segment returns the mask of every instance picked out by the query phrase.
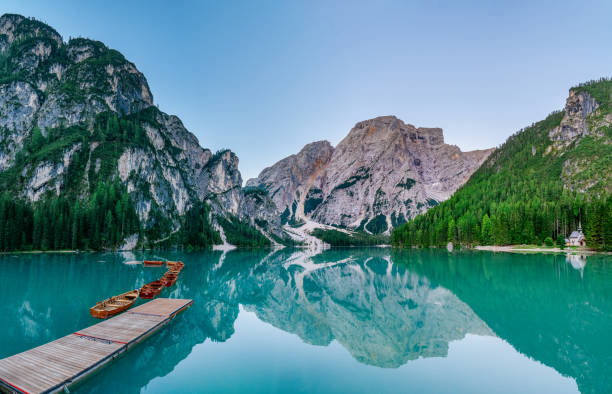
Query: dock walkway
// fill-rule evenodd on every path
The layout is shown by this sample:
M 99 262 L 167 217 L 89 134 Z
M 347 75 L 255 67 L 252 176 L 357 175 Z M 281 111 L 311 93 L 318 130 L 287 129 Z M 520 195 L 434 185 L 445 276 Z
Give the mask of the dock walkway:
M 158 298 L 114 317 L 56 340 L 10 357 L 0 360 L 0 391 L 23 393 L 50 393 L 59 391 L 72 385 L 114 359 L 167 324 L 180 312 L 191 306 L 193 300 Z

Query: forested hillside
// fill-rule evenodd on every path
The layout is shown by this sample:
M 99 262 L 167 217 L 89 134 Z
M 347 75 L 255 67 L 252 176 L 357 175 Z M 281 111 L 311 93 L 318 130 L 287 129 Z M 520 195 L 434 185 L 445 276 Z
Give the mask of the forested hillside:
M 0 16 L 0 251 L 39 249 L 110 249 L 119 248 L 185 246 L 191 248 L 207 248 L 222 242 L 216 226 L 227 217 L 238 218 L 240 223 L 233 235 L 243 244 L 268 242 L 267 238 L 254 229 L 256 219 L 267 224 L 265 230 L 282 238 L 279 219 L 271 217 L 275 210 L 268 195 L 250 198 L 243 193 L 237 155 L 227 149 L 214 153 L 201 147 L 196 137 L 185 128 L 178 117 L 167 114 L 155 107 L 146 77 L 120 53 L 95 40 L 74 37 L 67 42 L 51 27 L 34 19 L 12 14 Z
M 512 136 L 484 162 L 464 186 L 445 202 L 399 227 L 392 233 L 392 243 L 399 247 L 443 245 L 450 241 L 465 244 L 503 245 L 508 244 L 542 244 L 548 236 L 560 244 L 582 222 L 588 246 L 609 251 L 612 247 L 612 128 L 612 81 L 604 79 L 587 83 L 571 89 L 565 111 L 552 113 L 544 120 L 522 130 Z

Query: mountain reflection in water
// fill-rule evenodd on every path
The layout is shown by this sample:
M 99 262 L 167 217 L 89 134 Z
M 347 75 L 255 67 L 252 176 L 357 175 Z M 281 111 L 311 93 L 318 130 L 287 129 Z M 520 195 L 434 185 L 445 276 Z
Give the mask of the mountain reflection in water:
M 166 254 L 168 259 L 181 258 L 187 264 L 175 288 L 163 296 L 194 299 L 194 305 L 170 325 L 87 382 L 82 388 L 89 392 L 138 391 L 155 378 L 167 375 L 192 352 L 194 346 L 206 341 L 225 342 L 234 335 L 234 324 L 242 308 L 275 327 L 298 336 L 304 343 L 326 347 L 335 340 L 360 363 L 383 368 L 397 368 L 415 359 L 447 356 L 450 342 L 461 340 L 468 334 L 501 338 L 521 353 L 575 380 L 581 392 L 610 392 L 612 363 L 612 300 L 610 289 L 612 270 L 610 257 L 596 256 L 586 257 L 498 254 L 482 252 L 409 251 L 369 248 L 330 250 L 311 256 L 302 251 L 284 250 L 268 253 L 253 251 L 234 251 L 225 253 Z M 73 256 L 20 256 L 16 262 L 11 256 L 0 257 L 0 271 L 7 284 L 0 292 L 5 302 L 0 307 L 6 321 L 18 322 L 7 325 L 0 340 L 3 357 L 48 341 L 95 322 L 83 313 L 98 298 L 99 286 L 107 294 L 130 288 L 136 288 L 156 275 L 157 271 L 120 263 L 143 258 L 138 253 Z M 85 290 L 80 297 L 63 290 L 60 282 L 47 283 L 50 276 L 78 281 Z M 44 285 L 56 291 L 56 299 L 40 297 Z M 18 277 L 29 279 L 19 284 Z M 120 378 L 129 374 L 129 381 Z

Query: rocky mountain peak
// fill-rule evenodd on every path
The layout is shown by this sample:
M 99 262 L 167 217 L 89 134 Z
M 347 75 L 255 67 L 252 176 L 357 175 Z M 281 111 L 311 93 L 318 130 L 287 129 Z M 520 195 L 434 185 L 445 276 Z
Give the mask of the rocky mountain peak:
M 433 145 L 439 145 L 444 144 L 443 132 L 441 128 L 418 128 L 411 124 L 407 124 L 395 116 L 383 116 L 359 122 L 350 131 L 345 140 L 350 141 L 354 139 L 368 141 L 372 141 L 381 138 L 394 138 L 400 136 L 407 137 L 413 143 L 423 143 Z
M 4 53 L 13 42 L 24 40 L 30 38 L 49 39 L 55 42 L 57 46 L 62 45 L 62 38 L 57 31 L 42 22 L 19 15 L 15 14 L 3 14 L 0 18 L 0 33 L 3 37 L 0 41 L 0 53 Z
M 319 223 L 359 229 L 374 233 L 389 232 L 391 228 L 420 213 L 448 198 L 458 187 L 462 185 L 493 150 L 462 152 L 458 147 L 445 144 L 442 129 L 438 128 L 418 128 L 393 116 L 382 116 L 357 123 L 336 147 L 319 143 L 308 145 L 298 154 L 290 156 L 267 168 L 255 179 L 249 181 L 249 185 L 258 185 L 267 189 L 279 209 L 285 216 L 309 218 Z
M 153 106 L 153 97 L 145 76 L 120 53 L 95 40 L 75 37 L 66 44 L 55 30 L 41 22 L 18 15 L 6 14 L 0 17 L 0 187 L 29 202 L 39 201 L 63 195 L 74 200 L 86 201 L 101 182 L 120 182 L 134 203 L 135 211 L 145 232 L 152 237 L 165 239 L 177 231 L 182 222 L 181 217 L 193 206 L 205 200 L 211 207 L 214 215 L 245 217 L 241 210 L 242 180 L 238 167 L 238 157 L 228 149 L 214 153 L 200 146 L 196 137 L 186 129 L 178 117 L 166 114 Z M 256 211 L 257 205 L 253 202 L 248 208 Z M 265 196 L 255 202 L 268 203 Z
M 588 135 L 589 131 L 586 121 L 587 116 L 597 109 L 599 105 L 593 97 L 588 92 L 571 89 L 565 105 L 565 113 L 560 125 L 550 131 L 549 136 L 553 141 L 564 142 L 568 142 L 582 135 Z
M 334 149 L 328 141 L 324 140 L 307 144 L 301 149 L 299 153 L 286 157 L 274 165 L 263 170 L 258 177 L 247 181 L 246 185 L 250 187 L 260 187 L 269 191 L 269 194 L 276 205 L 283 210 L 294 202 L 296 196 L 301 195 L 305 196 L 308 189 L 314 182 L 316 178 L 327 165 L 332 156 Z
M 30 107 L 32 113 L 37 112 L 38 124 L 44 135 L 48 128 L 56 127 L 61 124 L 65 126 L 81 123 L 104 111 L 110 111 L 125 115 L 131 114 L 153 105 L 153 98 L 146 79 L 133 63 L 129 62 L 117 51 L 110 49 L 100 42 L 82 38 L 73 39 L 66 44 L 58 33 L 51 27 L 39 21 L 12 14 L 5 14 L 0 19 L 0 53 L 3 57 L 2 77 L 5 84 L 14 83 L 5 93 L 10 96 L 16 94 L 20 105 Z

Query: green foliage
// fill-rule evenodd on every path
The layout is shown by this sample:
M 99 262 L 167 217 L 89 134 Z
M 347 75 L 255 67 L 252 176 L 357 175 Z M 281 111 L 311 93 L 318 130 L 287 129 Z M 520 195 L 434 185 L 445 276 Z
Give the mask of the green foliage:
M 612 96 L 612 79 L 602 78 L 598 80 L 589 81 L 572 88 L 572 90 L 578 93 L 581 92 L 586 92 L 590 94 L 597 102 L 601 104 L 608 105 Z
M 211 157 L 207 163 L 208 166 L 212 165 L 218 162 L 221 158 L 226 152 L 231 151 L 228 149 L 219 149 L 221 150 L 217 150 Z
M 219 233 L 213 229 L 209 219 L 210 215 L 210 209 L 207 203 L 202 202 L 198 202 L 187 211 L 184 217 L 180 232 L 181 234 L 180 239 L 183 246 L 190 250 L 194 250 L 211 249 L 214 244 L 221 244 L 222 241 Z
M 13 166 L 0 174 L 0 185 L 5 190 L 23 190 L 25 180 L 30 179 L 33 170 L 40 164 L 45 162 L 56 163 L 62 162 L 64 154 L 71 149 L 75 148 L 69 169 L 65 172 L 62 193 L 67 193 L 74 198 L 82 194 L 78 184 L 84 177 L 84 173 L 87 161 L 91 160 L 88 176 L 90 188 L 87 192 L 92 193 L 97 184 L 101 182 L 106 182 L 114 177 L 116 173 L 118 159 L 127 147 L 151 147 L 142 123 L 146 121 L 154 125 L 154 116 L 158 113 L 158 109 L 147 109 L 135 114 L 120 118 L 116 113 L 106 112 L 97 115 L 94 121 L 92 133 L 83 126 L 78 125 L 67 127 L 61 126 L 48 130 L 45 138 L 38 127 L 34 127 L 29 136 L 25 139 L 23 148 L 17 155 Z M 94 141 L 99 142 L 98 147 L 89 154 L 89 144 Z M 23 169 L 27 170 L 26 176 L 22 176 Z M 101 165 L 97 169 L 96 162 Z
M 588 210 L 586 212 L 586 223 L 583 221 L 585 229 L 585 236 L 589 247 L 608 251 L 612 251 L 612 196 L 608 196 L 607 198 L 599 198 L 592 200 Z
M 0 197 L 0 251 L 13 251 L 18 250 L 31 249 L 32 245 L 33 223 L 34 214 L 31 206 L 20 200 L 13 199 L 9 194 L 5 192 Z
M 260 186 L 249 186 L 245 187 L 242 189 L 244 196 L 250 196 L 260 205 L 264 203 L 265 199 L 268 194 L 268 192 L 263 185 L 258 185 Z
M 257 194 L 263 195 L 267 195 L 268 193 L 267 189 L 262 185 L 257 185 L 259 186 L 247 186 L 242 189 L 244 194 L 246 195 Z
M 359 232 L 347 233 L 336 230 L 327 230 L 318 228 L 313 230 L 312 235 L 333 246 L 367 246 L 389 244 L 389 237 L 382 235 L 372 235 Z
M 558 236 L 556 240 L 556 244 L 558 248 L 562 250 L 565 249 L 566 245 L 565 238 L 561 236 Z
M 233 245 L 243 247 L 267 247 L 271 246 L 271 242 L 260 232 L 247 222 L 235 217 L 223 218 L 225 217 L 217 217 L 217 221 L 222 227 L 228 242 Z
M 304 214 L 308 214 L 316 209 L 323 201 L 323 192 L 320 188 L 312 187 L 308 191 L 304 204 Z
M 402 181 L 395 186 L 398 187 L 402 187 L 406 189 L 406 190 L 410 190 L 415 184 L 416 182 L 415 180 L 410 178 L 406 178 L 406 180 Z
M 492 236 L 492 223 L 488 215 L 488 214 L 485 213 L 482 220 L 481 229 L 481 236 L 480 240 L 481 244 L 485 245 L 489 245 L 491 244 L 493 239 Z M 451 219 L 454 224 L 454 220 L 452 217 Z
M 313 211 L 323 202 L 323 198 L 309 198 L 305 200 L 304 205 L 304 214 L 308 214 Z
M 347 179 L 342 183 L 335 187 L 334 190 L 341 189 L 349 188 L 350 187 L 359 181 L 364 180 L 370 178 L 369 169 L 364 167 L 360 167 L 356 172 L 355 175 L 352 176 Z
M 374 234 L 380 234 L 384 232 L 388 229 L 388 226 L 385 215 L 379 214 L 381 215 L 378 215 L 373 218 L 366 224 L 365 229 Z
M 124 187 L 117 183 L 99 183 L 88 200 L 74 202 L 63 196 L 48 198 L 33 205 L 14 199 L 8 192 L 0 195 L 0 251 L 29 250 L 87 249 L 99 250 L 116 248 L 121 245 L 125 238 L 134 234 L 140 234 L 140 224 L 132 203 Z
M 280 217 L 281 221 L 281 225 L 283 225 L 287 223 L 291 215 L 291 213 L 288 206 L 287 206 L 283 212 L 282 212 Z
M 259 218 L 255 218 L 254 221 L 256 225 L 262 228 L 267 228 L 268 224 L 268 221 L 264 219 Z
M 399 226 L 405 223 L 406 221 L 404 214 L 401 211 L 398 215 L 394 212 L 392 212 L 391 217 L 391 223 L 394 228 Z
M 571 175 L 564 174 L 564 176 L 575 188 L 582 189 L 588 188 L 592 194 L 608 193 L 612 191 L 612 137 L 604 137 L 604 141 L 600 138 L 593 136 L 586 136 L 569 152 L 565 156 L 570 162 L 578 164 L 578 169 L 574 170 Z
M 292 204 L 292 208 L 291 215 L 288 221 L 288 224 L 292 227 L 298 227 L 302 226 L 305 222 L 304 221 L 300 219 L 296 219 L 295 214 L 296 214 L 297 206 L 297 201 L 294 200 Z M 282 216 L 281 214 L 281 218 L 282 220 Z
M 448 200 L 399 227 L 392 233 L 392 243 L 396 246 L 440 246 L 447 243 L 451 236 L 456 236 L 458 242 L 465 244 L 538 244 L 547 237 L 554 239 L 563 238 L 578 226 L 578 221 L 582 212 L 583 223 L 589 223 L 586 234 L 590 245 L 596 247 L 608 245 L 602 238 L 606 226 L 593 224 L 597 221 L 591 216 L 596 215 L 602 223 L 609 216 L 604 209 L 596 209 L 596 201 L 605 201 L 592 196 L 587 200 L 583 194 L 564 187 L 561 174 L 566 157 L 585 158 L 595 149 L 588 138 L 582 141 L 590 148 L 580 148 L 563 155 L 543 154 L 551 143 L 547 133 L 559 124 L 563 116 L 562 112 L 552 114 L 546 119 L 512 136 L 486 160 L 465 185 Z M 610 165 L 606 164 L 600 171 L 609 171 Z M 536 155 L 532 151 L 532 147 L 536 148 Z M 454 229 L 449 231 L 452 222 Z
M 104 105 L 104 97 L 113 91 L 112 80 L 106 70 L 106 66 L 112 66 L 116 68 L 129 63 L 122 54 L 115 50 L 109 49 L 104 46 L 100 47 L 96 41 L 88 41 L 88 46 L 94 46 L 93 55 L 82 61 L 75 64 L 69 63 L 62 80 L 58 82 L 57 89 L 64 95 L 67 102 L 79 103 L 88 100 L 92 101 L 97 100 Z M 114 75 L 118 84 L 126 90 L 129 89 L 139 90 L 141 85 L 140 77 L 138 74 L 126 72 L 119 72 Z M 122 116 L 139 108 L 125 108 L 121 106 L 116 109 Z M 85 80 L 89 83 L 85 84 L 81 82 Z M 60 47 L 65 50 L 66 46 Z
M 365 226 L 367 223 L 369 219 L 368 215 L 361 220 L 361 221 L 359 225 L 355 230 L 355 231 L 360 232 L 365 232 Z
M 82 159 L 83 143 L 77 150 L 77 144 L 84 142 L 86 139 L 86 130 L 76 126 L 65 129 L 54 129 L 49 131 L 46 138 L 43 136 L 39 128 L 35 127 L 30 134 L 24 141 L 23 149 L 15 156 L 15 161 L 11 167 L 0 174 L 0 187 L 6 191 L 11 191 L 22 190 L 24 186 L 24 182 L 32 176 L 32 171 L 41 163 L 45 162 L 58 163 L 62 161 L 64 153 L 71 148 L 75 148 L 75 157 L 72 159 Z M 81 178 L 75 177 L 69 178 L 69 175 L 73 175 L 78 166 L 85 163 L 72 160 L 71 165 L 65 175 L 65 179 L 71 182 Z M 24 175 L 23 173 L 26 165 L 28 170 Z
M 269 233 L 270 237 L 279 244 L 291 247 L 294 247 L 303 245 L 303 242 L 301 242 L 297 241 L 292 238 L 287 236 L 283 237 L 280 237 L 273 233 Z
M 544 241 L 545 246 L 549 247 L 553 247 L 554 246 L 554 242 L 553 239 L 549 236 L 545 238 Z

